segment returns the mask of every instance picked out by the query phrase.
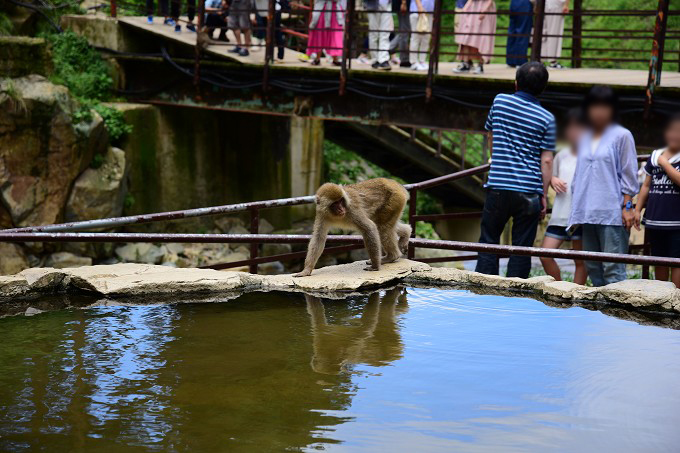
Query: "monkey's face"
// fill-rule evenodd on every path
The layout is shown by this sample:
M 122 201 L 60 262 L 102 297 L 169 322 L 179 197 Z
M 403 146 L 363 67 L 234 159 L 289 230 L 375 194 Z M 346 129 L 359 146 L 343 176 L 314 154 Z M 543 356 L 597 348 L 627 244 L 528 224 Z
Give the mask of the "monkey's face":
M 339 200 L 334 202 L 329 206 L 329 210 L 331 214 L 337 217 L 344 217 L 346 213 L 346 203 L 344 197 Z

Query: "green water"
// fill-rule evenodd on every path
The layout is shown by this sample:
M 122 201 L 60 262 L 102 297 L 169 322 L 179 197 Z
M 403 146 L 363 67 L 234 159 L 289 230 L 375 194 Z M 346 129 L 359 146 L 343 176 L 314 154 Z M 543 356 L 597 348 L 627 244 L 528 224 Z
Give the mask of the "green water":
M 112 306 L 63 310 L 0 319 L 0 451 L 99 452 L 157 451 L 170 452 L 268 452 L 320 450 L 362 452 L 443 452 L 586 451 L 647 452 L 678 451 L 680 436 L 680 331 L 628 321 L 581 308 L 557 309 L 531 299 L 476 295 L 470 292 L 398 288 L 368 297 L 345 300 L 322 300 L 301 295 L 251 294 L 224 303 Z M 678 320 L 660 320 L 671 325 Z

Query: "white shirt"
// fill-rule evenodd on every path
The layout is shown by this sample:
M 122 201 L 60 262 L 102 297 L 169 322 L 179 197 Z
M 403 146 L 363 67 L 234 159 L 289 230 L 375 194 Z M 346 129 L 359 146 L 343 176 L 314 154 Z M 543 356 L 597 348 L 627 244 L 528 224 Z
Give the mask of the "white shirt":
M 548 225 L 551 226 L 567 226 L 571 210 L 572 198 L 572 183 L 576 168 L 577 160 L 577 156 L 572 152 L 570 147 L 565 147 L 557 153 L 554 159 L 553 166 L 553 175 L 567 183 L 567 189 L 565 193 L 557 194 L 555 198 L 550 219 Z

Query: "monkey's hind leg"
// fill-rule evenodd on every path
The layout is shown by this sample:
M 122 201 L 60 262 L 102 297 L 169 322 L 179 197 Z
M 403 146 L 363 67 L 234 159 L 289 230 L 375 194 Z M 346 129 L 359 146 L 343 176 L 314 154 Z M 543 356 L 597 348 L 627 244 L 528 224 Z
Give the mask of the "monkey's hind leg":
M 407 254 L 409 242 L 412 231 L 412 229 L 410 225 L 398 222 L 396 227 L 398 238 L 398 245 L 400 250 L 402 254 Z
M 381 264 L 391 263 L 396 261 L 400 258 L 402 254 L 399 248 L 398 242 L 399 238 L 396 229 L 396 225 L 389 227 L 384 227 L 380 232 L 381 242 L 386 255 L 381 259 Z

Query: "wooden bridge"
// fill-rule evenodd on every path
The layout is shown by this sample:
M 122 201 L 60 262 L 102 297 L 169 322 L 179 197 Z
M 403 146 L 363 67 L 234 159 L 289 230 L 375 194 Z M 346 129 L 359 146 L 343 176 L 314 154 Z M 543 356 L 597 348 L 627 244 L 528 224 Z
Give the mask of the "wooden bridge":
M 486 64 L 484 74 L 454 74 L 453 55 L 439 48 L 442 29 L 433 31 L 428 71 L 416 71 L 394 65 L 391 71 L 378 71 L 359 61 L 357 48 L 348 40 L 354 33 L 346 28 L 342 63 L 336 66 L 324 60 L 318 67 L 303 61 L 305 30 L 292 31 L 283 60 L 273 59 L 273 40 L 262 40 L 244 57 L 228 51 L 235 45 L 235 36 L 228 30 L 229 42 L 199 40 L 199 35 L 182 27 L 180 34 L 157 20 L 148 25 L 146 16 L 122 16 L 114 18 L 99 13 L 91 16 L 66 16 L 63 24 L 87 37 L 91 43 L 115 59 L 120 70 L 121 92 L 131 101 L 165 106 L 212 109 L 282 116 L 302 116 L 325 120 L 326 137 L 356 152 L 407 181 L 415 181 L 463 170 L 487 162 L 487 147 L 481 132 L 489 107 L 497 93 L 514 91 L 515 69 L 499 64 Z M 571 33 L 571 69 L 551 69 L 548 90 L 540 97 L 542 104 L 559 118 L 568 109 L 580 105 L 583 94 L 596 83 L 615 86 L 622 99 L 622 124 L 633 131 L 638 145 L 643 150 L 660 146 L 664 119 L 680 106 L 680 73 L 668 70 L 677 60 L 666 61 L 665 72 L 661 73 L 665 45 L 667 54 L 680 56 L 680 50 L 673 50 L 680 36 L 680 30 L 667 30 L 668 1 L 660 0 L 658 11 L 594 11 L 594 15 L 627 15 L 639 22 L 656 19 L 656 29 L 637 29 L 633 22 L 629 30 L 609 30 L 620 38 L 649 45 L 650 51 L 638 49 L 623 58 L 599 58 L 580 43 L 590 29 L 577 30 L 576 25 L 587 13 L 579 11 L 581 0 L 575 0 Z M 481 178 L 471 178 L 436 189 L 444 191 L 452 189 L 474 205 L 481 202 Z M 607 69 L 581 66 L 608 63 L 641 65 L 649 60 L 649 69 Z M 348 20 L 347 26 L 361 34 L 367 31 Z M 535 46 L 531 49 L 532 59 L 541 52 Z M 353 17 L 350 11 L 353 0 L 348 0 L 348 17 Z M 475 142 L 474 146 L 465 146 L 467 138 Z M 265 34 L 272 36 L 273 28 L 268 26 Z M 603 30 L 593 29 L 593 33 L 603 36 Z M 535 42 L 540 42 L 540 36 L 533 36 Z

